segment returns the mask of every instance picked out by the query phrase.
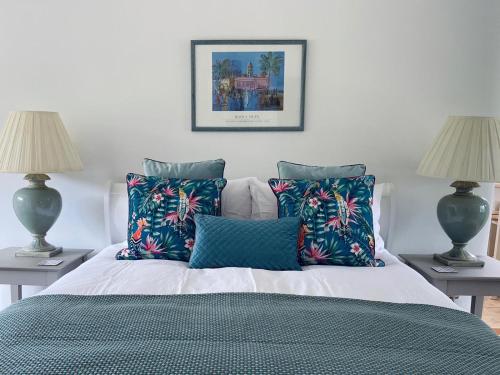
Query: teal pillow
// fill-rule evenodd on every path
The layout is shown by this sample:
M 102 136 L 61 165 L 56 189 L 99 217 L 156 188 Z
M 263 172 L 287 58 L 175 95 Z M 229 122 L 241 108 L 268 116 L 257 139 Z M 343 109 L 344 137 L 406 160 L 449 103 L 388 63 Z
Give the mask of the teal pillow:
M 164 259 L 189 261 L 194 241 L 195 232 L 194 215 L 198 213 L 213 215 L 220 215 L 221 211 L 220 203 L 221 193 L 226 183 L 225 179 L 192 180 L 180 179 L 169 179 L 153 176 L 148 177 L 140 175 L 129 173 L 127 179 L 129 206 L 128 231 L 128 248 L 118 252 L 116 258 L 120 260 L 155 259 Z
M 383 266 L 384 262 L 375 260 L 375 247 L 373 227 L 373 217 L 371 207 L 375 177 L 371 175 L 347 178 L 314 180 L 269 179 L 269 184 L 278 200 L 278 217 L 301 217 L 302 221 L 298 244 L 298 248 L 301 265 L 307 265 L 319 264 L 326 265 L 367 266 Z
M 143 162 L 144 174 L 147 176 L 157 176 L 165 178 L 194 179 L 208 179 L 223 178 L 225 165 L 225 161 L 222 159 L 211 160 L 196 162 L 177 163 L 169 162 L 163 162 L 145 158 Z
M 328 178 L 338 178 L 355 177 L 364 175 L 367 167 L 363 164 L 359 164 L 340 166 L 311 166 L 282 161 L 277 162 L 279 178 L 284 179 L 303 179 L 316 180 Z
M 195 223 L 196 227 L 195 242 L 189 265 L 192 268 L 244 267 L 272 270 L 301 270 L 297 255 L 297 244 L 300 218 L 296 217 L 268 220 L 251 220 L 233 219 L 203 215 L 195 215 Z

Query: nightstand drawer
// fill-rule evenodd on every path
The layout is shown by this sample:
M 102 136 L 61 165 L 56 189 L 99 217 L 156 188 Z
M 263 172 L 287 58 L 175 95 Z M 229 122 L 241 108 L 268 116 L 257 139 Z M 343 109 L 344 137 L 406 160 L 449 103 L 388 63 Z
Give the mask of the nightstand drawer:
M 76 268 L 84 262 L 79 263 L 73 263 L 71 267 L 68 267 L 63 270 L 56 272 L 37 271 L 11 270 L 0 270 L 0 284 L 23 285 L 27 285 L 48 286 L 54 282 L 65 274 Z
M 495 296 L 500 295 L 500 283 L 496 282 L 486 281 L 476 280 L 478 281 L 458 281 L 453 280 L 447 282 L 446 293 L 449 296 L 465 295 L 488 296 Z

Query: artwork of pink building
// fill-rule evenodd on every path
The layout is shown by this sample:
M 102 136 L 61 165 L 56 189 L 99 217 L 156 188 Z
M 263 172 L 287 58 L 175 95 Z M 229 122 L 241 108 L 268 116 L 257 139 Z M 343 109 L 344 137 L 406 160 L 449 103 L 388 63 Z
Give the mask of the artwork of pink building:
M 234 85 L 236 89 L 247 90 L 267 90 L 269 86 L 269 81 L 268 77 L 247 77 L 243 76 L 241 77 L 236 77 L 234 80 Z

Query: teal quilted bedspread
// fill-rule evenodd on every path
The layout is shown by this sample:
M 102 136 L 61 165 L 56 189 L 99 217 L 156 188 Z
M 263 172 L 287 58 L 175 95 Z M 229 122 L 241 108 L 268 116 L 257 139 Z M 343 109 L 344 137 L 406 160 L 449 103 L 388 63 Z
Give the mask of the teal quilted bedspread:
M 333 298 L 244 293 L 230 294 L 160 296 L 83 296 L 53 295 L 30 297 L 0 312 L 0 374 L 330 374 L 335 373 L 370 374 L 500 374 L 500 340 L 480 319 L 465 312 L 424 305 L 408 305 Z

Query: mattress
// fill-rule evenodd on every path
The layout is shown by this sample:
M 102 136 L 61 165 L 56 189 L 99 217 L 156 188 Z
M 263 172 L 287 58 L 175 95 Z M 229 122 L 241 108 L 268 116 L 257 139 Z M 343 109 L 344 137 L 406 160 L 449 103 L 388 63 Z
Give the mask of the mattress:
M 378 268 L 334 266 L 305 266 L 302 271 L 272 271 L 244 268 L 190 269 L 186 262 L 162 260 L 117 261 L 114 257 L 116 252 L 126 246 L 125 242 L 107 247 L 75 270 L 67 274 L 39 294 L 46 295 L 58 294 L 79 295 L 169 295 L 219 293 L 269 293 L 346 298 L 373 301 L 414 304 L 424 304 L 456 309 L 461 309 L 441 292 L 428 283 L 423 277 L 385 250 L 377 252 L 377 256 L 385 262 L 387 266 Z

